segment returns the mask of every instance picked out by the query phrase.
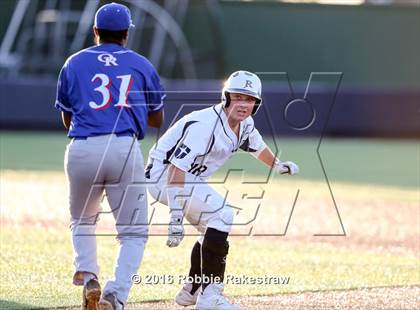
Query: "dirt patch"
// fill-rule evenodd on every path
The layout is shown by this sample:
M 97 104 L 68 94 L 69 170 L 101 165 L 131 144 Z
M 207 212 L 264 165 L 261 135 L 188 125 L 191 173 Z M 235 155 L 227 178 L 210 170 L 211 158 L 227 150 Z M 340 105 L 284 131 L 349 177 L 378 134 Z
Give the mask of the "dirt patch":
M 409 287 L 407 288 L 379 288 L 363 289 L 340 291 L 314 292 L 292 294 L 277 296 L 247 297 L 239 298 L 235 301 L 246 309 L 418 309 L 420 305 L 420 287 Z
M 323 182 L 300 181 L 296 182 L 274 181 L 263 186 L 245 185 L 233 178 L 229 183 L 215 187 L 221 194 L 229 188 L 231 205 L 240 207 L 236 215 L 232 235 L 256 238 L 280 238 L 284 241 L 325 242 L 339 246 L 352 247 L 361 247 L 373 249 L 383 248 L 387 250 L 420 252 L 420 245 L 418 241 L 420 212 L 418 190 L 411 190 L 389 187 L 334 184 L 334 196 L 337 206 L 336 210 L 327 187 Z M 1 203 L 0 217 L 2 226 L 36 226 L 68 229 L 69 221 L 67 184 L 63 173 L 54 172 L 41 174 L 32 172 L 22 173 L 11 171 L 3 171 L 1 175 Z M 150 235 L 166 235 L 167 231 L 165 224 L 168 220 L 168 208 L 149 199 Z M 114 220 L 111 214 L 102 214 L 96 233 L 104 232 L 108 234 L 114 231 Z M 187 234 L 197 235 L 195 228 L 186 226 Z M 293 209 L 296 196 L 296 188 L 299 188 L 299 196 Z M 104 199 L 103 210 L 108 211 L 109 207 Z M 343 228 L 340 223 L 337 210 L 341 217 Z M 316 234 L 326 234 L 330 236 L 323 237 Z M 244 192 L 249 196 L 239 195 Z M 253 198 L 262 196 L 261 200 Z M 248 196 L 253 199 L 243 199 Z
M 369 288 L 349 290 L 331 291 L 309 292 L 298 293 L 273 296 L 254 296 L 230 298 L 230 300 L 244 309 L 288 309 L 292 310 L 300 309 L 304 310 L 309 309 L 405 309 L 420 309 L 420 286 L 413 287 L 399 287 Z M 182 307 L 178 306 L 172 301 L 153 301 L 139 304 L 130 304 L 125 307 L 126 310 L 154 310 L 152 309 L 161 310 L 183 309 L 187 310 L 194 309 L 194 307 Z M 80 308 L 59 308 L 65 310 L 75 310 Z

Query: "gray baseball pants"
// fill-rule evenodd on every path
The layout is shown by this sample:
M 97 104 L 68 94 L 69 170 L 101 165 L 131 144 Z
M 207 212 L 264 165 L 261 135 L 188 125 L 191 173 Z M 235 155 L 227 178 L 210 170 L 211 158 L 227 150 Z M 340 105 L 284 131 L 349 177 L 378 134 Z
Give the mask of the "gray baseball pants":
M 73 140 L 68 144 L 65 155 L 65 169 L 69 186 L 69 198 L 71 218 L 71 228 L 74 253 L 74 260 L 75 272 L 73 280 L 74 284 L 83 285 L 83 274 L 87 272 L 98 275 L 99 271 L 97 260 L 97 246 L 95 232 L 99 216 L 101 212 L 100 203 L 105 192 L 116 224 L 117 238 L 120 245 L 115 267 L 114 278 L 108 281 L 103 290 L 104 294 L 113 293 L 121 302 L 126 303 L 132 284 L 132 275 L 136 274 L 141 262 L 148 233 L 147 199 L 144 172 L 144 162 L 138 141 L 134 138 L 129 136 L 117 136 L 113 134 L 86 138 L 86 140 Z

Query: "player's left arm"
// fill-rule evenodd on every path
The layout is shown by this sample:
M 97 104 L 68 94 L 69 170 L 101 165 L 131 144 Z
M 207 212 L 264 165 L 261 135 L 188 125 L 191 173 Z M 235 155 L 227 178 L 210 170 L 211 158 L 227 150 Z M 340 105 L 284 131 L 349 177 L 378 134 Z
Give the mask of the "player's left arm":
M 276 157 L 270 148 L 264 142 L 262 137 L 256 128 L 254 127 L 250 133 L 248 138 L 245 142 L 240 148 L 248 152 L 256 158 L 268 166 L 273 168 L 274 171 L 281 174 L 287 174 L 294 175 L 299 172 L 299 167 L 294 162 L 288 161 L 282 161 Z
M 256 158 L 270 167 L 272 167 L 275 172 L 282 174 L 287 174 L 294 175 L 298 173 L 299 171 L 299 167 L 294 162 L 288 161 L 283 162 L 279 160 L 281 159 L 276 158 L 274 154 L 269 147 L 266 146 L 259 154 Z
M 164 118 L 164 114 L 163 110 L 164 106 L 164 100 L 166 96 L 164 88 L 161 83 L 160 78 L 157 72 L 150 63 L 150 70 L 148 78 L 146 80 L 146 99 L 148 110 L 148 126 L 155 128 L 159 128 L 162 126 Z
M 259 152 L 258 156 L 256 158 L 265 164 L 270 167 L 272 167 L 276 159 L 276 158 L 274 154 L 269 147 L 266 146 L 263 150 Z
M 162 126 L 164 119 L 164 112 L 162 108 L 161 110 L 160 110 L 156 112 L 149 112 L 148 115 L 148 126 L 151 127 L 155 128 L 159 128 Z

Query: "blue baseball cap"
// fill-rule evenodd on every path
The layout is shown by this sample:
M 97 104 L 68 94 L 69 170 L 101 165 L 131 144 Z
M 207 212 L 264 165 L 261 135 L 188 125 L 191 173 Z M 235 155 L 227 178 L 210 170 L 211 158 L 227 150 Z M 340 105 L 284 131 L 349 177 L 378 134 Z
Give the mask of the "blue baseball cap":
M 95 15 L 95 22 L 94 26 L 99 29 L 114 31 L 120 31 L 128 29 L 133 26 L 131 18 L 131 14 L 129 8 L 124 5 L 112 2 L 103 6 L 99 8 Z

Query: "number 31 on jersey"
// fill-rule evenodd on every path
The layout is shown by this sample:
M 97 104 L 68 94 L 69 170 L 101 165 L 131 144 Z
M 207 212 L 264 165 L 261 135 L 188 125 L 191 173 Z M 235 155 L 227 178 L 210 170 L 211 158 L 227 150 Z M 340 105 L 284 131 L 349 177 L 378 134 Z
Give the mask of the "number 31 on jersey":
M 113 98 L 110 89 L 112 82 L 106 74 L 98 73 L 93 76 L 91 82 L 95 82 L 96 80 L 100 80 L 101 84 L 97 87 L 94 90 L 102 94 L 102 102 L 99 104 L 93 101 L 88 102 L 90 107 L 96 110 L 102 110 L 107 108 L 111 103 Z M 119 95 L 118 102 L 114 106 L 118 108 L 127 108 L 131 106 L 127 102 L 127 98 L 131 88 L 133 80 L 131 75 L 121 75 L 116 77 L 122 81 L 119 88 Z

